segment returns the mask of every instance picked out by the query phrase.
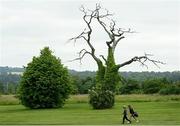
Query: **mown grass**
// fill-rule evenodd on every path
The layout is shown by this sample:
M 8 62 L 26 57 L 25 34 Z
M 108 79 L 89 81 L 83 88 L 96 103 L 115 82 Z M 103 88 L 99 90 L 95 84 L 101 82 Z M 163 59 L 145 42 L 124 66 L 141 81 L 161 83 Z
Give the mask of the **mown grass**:
M 0 105 L 0 124 L 12 124 L 21 125 L 37 124 L 46 125 L 50 124 L 73 125 L 71 124 L 78 125 L 117 125 L 121 124 L 122 120 L 122 106 L 130 104 L 137 110 L 139 114 L 139 118 L 140 122 L 136 123 L 134 120 L 132 124 L 141 125 L 180 125 L 180 102 L 179 100 L 180 96 L 170 96 L 148 95 L 126 95 L 116 96 L 116 102 L 115 106 L 111 109 L 101 110 L 94 110 L 89 106 L 88 101 L 88 95 L 78 95 L 76 96 L 71 96 L 68 100 L 63 108 L 53 109 L 37 109 L 33 110 L 26 108 L 23 106 L 18 104 L 16 105 Z M 13 96 L 3 96 L 3 98 L 7 98 Z M 0 98 L 0 102 L 2 102 L 2 96 Z M 17 101 L 14 103 L 20 103 L 16 98 Z M 14 100 L 14 96 L 12 99 Z

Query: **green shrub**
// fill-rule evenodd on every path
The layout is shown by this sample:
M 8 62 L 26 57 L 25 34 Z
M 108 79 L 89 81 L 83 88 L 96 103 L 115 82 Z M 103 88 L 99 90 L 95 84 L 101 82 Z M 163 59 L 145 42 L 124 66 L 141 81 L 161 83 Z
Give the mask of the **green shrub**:
M 27 107 L 34 108 L 45 108 L 62 107 L 70 92 L 69 76 L 68 73 L 67 68 L 63 67 L 61 63 L 60 59 L 58 59 L 54 56 L 52 55 L 52 51 L 47 47 L 45 47 L 41 52 L 40 56 L 38 57 L 33 57 L 32 63 L 31 61 L 26 68 L 21 80 L 20 84 L 19 97 L 23 105 Z
M 140 92 L 140 88 L 139 84 L 133 83 L 129 84 L 123 84 L 121 88 L 120 86 L 120 91 L 119 89 L 120 94 L 128 94 L 139 93 Z
M 104 91 L 105 90 L 95 90 L 93 89 L 89 91 L 89 95 L 90 99 L 89 102 L 91 106 L 95 109 L 103 109 L 112 108 L 114 104 L 115 100 L 115 96 L 113 92 L 108 90 Z
M 143 91 L 145 94 L 149 94 L 158 93 L 160 89 L 164 86 L 166 85 L 164 84 L 160 81 L 157 79 L 152 79 L 150 80 L 146 80 L 142 86 L 143 90 Z
M 164 95 L 176 94 L 176 95 L 180 94 L 180 87 L 179 87 L 175 85 L 170 85 L 172 86 L 168 86 L 164 88 L 162 88 L 159 92 L 159 94 Z

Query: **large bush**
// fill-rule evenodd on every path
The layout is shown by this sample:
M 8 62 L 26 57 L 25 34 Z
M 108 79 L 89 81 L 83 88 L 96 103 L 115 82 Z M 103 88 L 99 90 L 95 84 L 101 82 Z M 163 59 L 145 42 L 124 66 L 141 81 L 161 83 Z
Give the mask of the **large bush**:
M 44 108 L 61 107 L 63 106 L 65 99 L 67 99 L 70 92 L 70 88 L 68 71 L 67 70 L 61 63 L 60 59 L 58 59 L 54 56 L 52 55 L 52 51 L 47 47 L 45 47 L 42 51 L 41 49 L 40 56 L 38 57 L 33 57 L 33 60 L 28 65 L 25 69 L 25 71 L 21 79 L 20 85 L 20 89 L 19 91 L 20 95 L 19 97 L 23 105 L 27 107 L 34 108 Z
M 89 91 L 89 98 L 90 98 L 89 102 L 91 106 L 95 109 L 103 109 L 112 108 L 114 105 L 115 100 L 115 96 L 113 92 L 112 91 L 99 89 L 95 88 L 97 89 L 93 89 Z
M 162 81 L 162 79 L 152 79 L 144 81 L 143 86 L 142 84 L 143 92 L 146 94 L 150 94 L 157 93 L 161 90 L 160 89 L 164 87 L 165 85 Z
M 138 81 L 130 79 L 129 79 L 127 80 L 126 81 L 126 82 L 122 84 L 122 85 L 119 90 L 119 93 L 122 94 L 127 94 L 140 93 L 140 86 Z
M 164 88 L 162 88 L 159 92 L 159 94 L 163 95 L 167 95 L 174 94 L 179 95 L 180 93 L 180 87 L 179 87 L 176 85 L 172 85 L 168 86 Z

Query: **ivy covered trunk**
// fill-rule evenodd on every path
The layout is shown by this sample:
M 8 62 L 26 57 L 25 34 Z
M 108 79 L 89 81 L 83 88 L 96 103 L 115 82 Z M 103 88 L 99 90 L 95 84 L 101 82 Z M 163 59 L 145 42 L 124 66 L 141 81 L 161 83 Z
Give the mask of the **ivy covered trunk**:
M 108 50 L 108 54 L 107 59 L 106 68 L 105 72 L 104 77 L 103 89 L 105 90 L 109 90 L 113 92 L 114 94 L 116 90 L 116 87 L 120 79 L 118 72 L 118 68 L 117 70 L 116 66 L 113 52 L 111 47 L 109 47 Z
M 98 69 L 96 77 L 96 87 L 89 92 L 90 94 L 90 103 L 93 107 L 95 109 L 104 109 L 113 107 L 115 100 L 115 93 L 117 85 L 118 84 L 120 80 L 120 76 L 119 76 L 117 67 L 116 66 L 113 51 L 111 47 L 109 47 L 108 50 L 108 54 L 106 62 L 106 66 L 105 66 L 102 64 L 98 66 Z

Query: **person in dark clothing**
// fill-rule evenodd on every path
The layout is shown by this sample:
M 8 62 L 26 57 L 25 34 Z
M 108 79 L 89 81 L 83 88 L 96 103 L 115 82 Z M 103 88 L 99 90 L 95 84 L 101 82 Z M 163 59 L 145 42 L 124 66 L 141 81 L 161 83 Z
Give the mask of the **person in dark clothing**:
M 123 120 L 122 124 L 126 123 L 125 122 L 125 120 L 129 121 L 127 122 L 130 123 L 132 122 L 128 119 L 127 115 L 128 115 L 127 111 L 126 106 L 123 106 Z
M 130 121 L 132 117 L 137 121 L 135 122 L 139 122 L 138 118 L 137 120 L 138 115 L 137 112 L 136 113 L 131 105 L 128 105 L 130 116 Z

